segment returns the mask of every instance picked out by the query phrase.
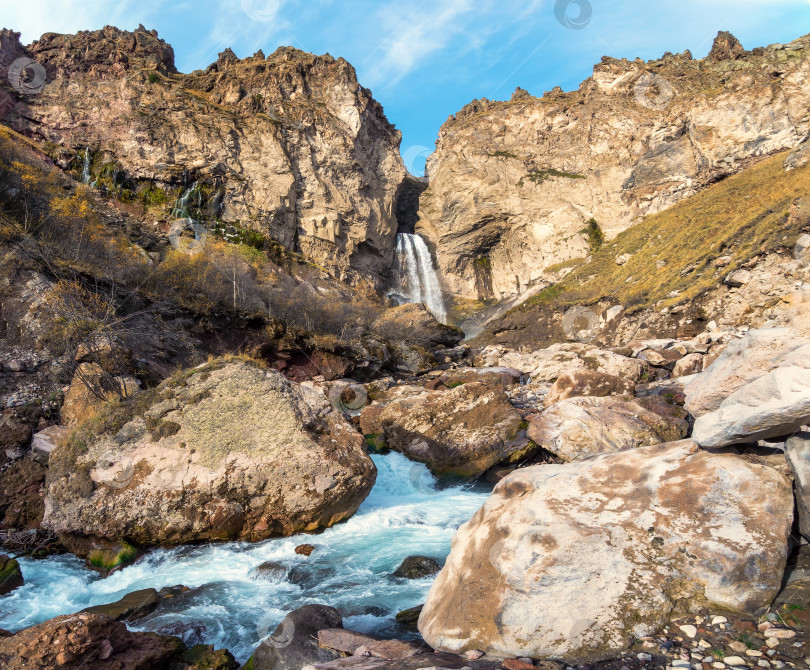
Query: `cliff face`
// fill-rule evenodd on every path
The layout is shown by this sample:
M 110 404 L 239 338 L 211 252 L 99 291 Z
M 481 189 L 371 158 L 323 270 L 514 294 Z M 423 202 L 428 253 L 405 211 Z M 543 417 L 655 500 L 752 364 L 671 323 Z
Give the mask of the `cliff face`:
M 142 27 L 133 33 L 106 26 L 103 30 L 72 35 L 47 34 L 23 50 L 16 34 L 5 30 L 0 40 L 4 54 L 28 54 L 47 70 L 47 83 L 38 95 L 26 95 L 6 121 L 17 130 L 55 146 L 64 166 L 75 166 L 75 156 L 89 146 L 94 178 L 106 170 L 119 184 L 126 182 L 135 193 L 148 188 L 170 202 L 195 181 L 200 182 L 207 216 L 267 233 L 287 247 L 303 253 L 345 279 L 355 270 L 380 279 L 391 265 L 396 231 L 395 195 L 406 174 L 398 149 L 401 138 L 369 91 L 359 85 L 353 68 L 347 61 L 282 47 L 266 59 L 262 52 L 241 60 L 228 49 L 207 70 L 184 74 L 176 72 L 172 47 Z
M 417 230 L 434 242 L 445 289 L 458 297 L 505 299 L 519 294 L 541 279 L 548 266 L 591 253 L 587 222 L 593 217 L 608 240 L 646 215 L 658 212 L 699 191 L 702 187 L 734 173 L 760 157 L 797 145 L 810 129 L 810 37 L 748 52 L 728 33 L 720 33 L 708 58 L 694 61 L 688 52 L 648 62 L 604 58 L 578 90 L 567 94 L 557 89 L 538 99 L 519 89 L 509 102 L 474 101 L 442 126 L 436 151 L 428 161 L 430 185 L 422 197 Z

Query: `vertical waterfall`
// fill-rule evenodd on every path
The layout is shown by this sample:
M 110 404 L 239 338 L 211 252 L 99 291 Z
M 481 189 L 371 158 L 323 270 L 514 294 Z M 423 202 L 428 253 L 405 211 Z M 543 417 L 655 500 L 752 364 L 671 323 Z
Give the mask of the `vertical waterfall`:
M 396 250 L 398 265 L 398 276 L 399 286 L 396 292 L 405 303 L 423 303 L 440 322 L 444 323 L 447 317 L 443 297 L 438 278 L 429 250 L 423 239 L 418 235 L 406 233 L 398 233 Z
M 86 184 L 90 184 L 91 175 L 90 168 L 91 159 L 89 147 L 85 149 L 83 160 L 83 166 L 81 176 L 81 183 Z

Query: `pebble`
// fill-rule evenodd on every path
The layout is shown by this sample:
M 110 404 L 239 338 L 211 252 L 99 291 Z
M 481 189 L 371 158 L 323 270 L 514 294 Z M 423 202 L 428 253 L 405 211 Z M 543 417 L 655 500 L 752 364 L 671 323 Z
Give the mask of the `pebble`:
M 742 657 L 738 656 L 728 656 L 724 658 L 724 662 L 728 665 L 733 666 L 745 666 L 745 661 Z
M 766 643 L 772 650 L 776 648 L 780 643 L 778 639 L 774 637 L 768 637 L 770 638 L 766 638 Z
M 691 639 L 695 638 L 697 634 L 697 628 L 693 625 L 681 625 L 679 627 L 681 631 Z
M 726 617 L 722 616 L 714 616 L 712 619 L 711 623 L 712 625 L 716 625 L 728 623 L 728 619 Z
M 762 632 L 763 631 L 767 630 L 774 627 L 774 625 L 768 621 L 761 623 L 758 626 L 758 630 Z
M 477 660 L 481 658 L 485 655 L 484 652 L 476 649 L 472 649 L 474 650 L 469 650 L 465 652 L 465 658 L 472 660 Z
M 651 661 L 653 657 L 649 654 L 642 652 L 637 654 L 636 658 L 640 661 Z
M 712 667 L 716 668 L 719 670 L 726 668 L 726 664 L 718 661 L 716 661 L 712 663 Z
M 729 648 L 736 652 L 741 653 L 745 653 L 748 648 L 744 643 L 737 641 L 733 641 L 728 644 Z
M 768 660 L 762 659 L 758 661 L 757 666 L 759 667 L 766 668 L 770 668 L 771 665 Z
M 704 640 L 702 639 L 698 642 L 698 646 L 705 649 L 711 647 L 712 645 Z
M 673 668 L 686 668 L 691 670 L 691 663 L 687 660 L 676 659 L 678 660 L 673 660 L 671 664 Z
M 763 654 L 760 650 L 749 649 L 745 652 L 747 656 L 754 657 L 759 657 L 763 656 Z
M 796 632 L 792 630 L 776 628 L 772 628 L 765 631 L 764 634 L 766 638 L 790 639 L 796 636 Z

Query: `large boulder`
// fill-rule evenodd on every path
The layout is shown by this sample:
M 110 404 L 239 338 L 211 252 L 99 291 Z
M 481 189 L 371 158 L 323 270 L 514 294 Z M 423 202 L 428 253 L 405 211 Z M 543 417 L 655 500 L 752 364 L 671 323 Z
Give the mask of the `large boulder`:
M 319 646 L 318 635 L 320 630 L 342 628 L 342 618 L 339 612 L 334 608 L 322 605 L 307 605 L 289 613 L 272 633 L 258 647 L 246 665 L 254 670 L 298 670 L 312 664 L 334 660 L 341 655 L 338 651 Z
M 201 645 L 188 650 L 180 639 L 146 632 L 130 632 L 123 623 L 102 615 L 87 613 L 80 613 L 55 618 L 18 632 L 8 637 L 0 637 L 0 666 L 5 670 L 127 670 L 173 670 L 179 668 L 187 670 L 233 670 L 238 666 L 227 651 Z
M 170 545 L 199 541 L 237 539 L 252 541 L 327 527 L 353 514 L 368 494 L 376 478 L 376 469 L 364 449 L 362 438 L 321 392 L 291 383 L 279 373 L 237 360 L 221 359 L 168 379 L 157 389 L 116 407 L 123 417 L 109 416 L 103 425 L 113 426 L 108 434 L 94 435 L 87 428 L 51 454 L 44 526 L 58 533 L 74 552 L 87 552 L 86 540 L 109 542 L 124 540 L 141 546 Z
M 810 342 L 792 329 L 788 328 L 751 329 L 743 338 L 733 340 L 707 369 L 693 379 L 685 388 L 687 410 L 695 417 L 717 410 L 725 399 L 743 386 L 765 375 L 775 368 L 790 365 L 807 366 L 810 362 Z
M 497 657 L 565 658 L 570 664 L 608 656 L 631 645 L 632 639 L 655 633 L 678 607 L 715 607 L 750 613 L 768 606 L 778 593 L 788 553 L 788 541 L 793 519 L 791 481 L 777 470 L 731 453 L 716 454 L 700 450 L 693 441 L 680 442 L 597 456 L 576 463 L 536 466 L 519 470 L 500 482 L 482 508 L 456 533 L 448 560 L 432 587 L 419 620 L 419 631 L 431 647 L 456 652 L 478 649 Z
M 615 397 L 583 397 L 568 398 L 551 407 L 530 422 L 528 435 L 535 443 L 566 461 L 570 461 L 596 454 L 630 449 L 683 439 L 688 433 L 689 425 L 686 419 L 686 412 L 680 407 L 669 403 L 661 397 L 653 396 L 630 401 Z
M 763 376 L 743 386 L 727 397 L 716 411 L 698 417 L 693 428 L 693 439 L 705 448 L 715 448 L 788 435 L 810 422 L 810 370 L 804 367 L 790 366 L 775 369 Z M 810 354 L 810 346 L 802 347 Z
M 810 541 L 810 432 L 804 431 L 789 438 L 786 443 L 785 454 L 794 476 L 794 487 L 800 534 Z
M 489 345 L 473 360 L 478 367 L 501 366 L 511 367 L 531 376 L 533 382 L 553 382 L 561 376 L 576 371 L 596 371 L 619 377 L 637 383 L 644 381 L 649 374 L 647 365 L 643 361 L 625 356 L 584 343 L 562 343 L 530 353 L 517 352 L 498 345 Z
M 0 416 L 0 463 L 2 463 L 8 458 L 17 458 L 27 449 L 32 437 L 32 429 L 29 423 L 24 420 L 17 412 L 12 409 L 6 409 Z
M 579 370 L 574 372 L 563 374 L 555 381 L 544 400 L 545 406 L 550 406 L 571 397 L 588 396 L 596 397 L 619 396 L 630 398 L 634 397 L 635 385 L 631 380 L 604 373 L 587 370 Z
M 391 342 L 402 341 L 431 350 L 440 346 L 455 347 L 464 339 L 464 332 L 458 328 L 440 323 L 422 303 L 410 303 L 388 309 L 373 323 L 373 329 Z
M 423 462 L 437 476 L 476 477 L 497 463 L 525 452 L 529 444 L 525 431 L 526 425 L 520 413 L 511 405 L 503 388 L 473 381 L 445 391 L 432 391 L 411 387 L 400 387 L 386 394 L 381 400 L 364 408 L 360 420 L 361 429 L 366 436 L 376 440 L 416 461 Z

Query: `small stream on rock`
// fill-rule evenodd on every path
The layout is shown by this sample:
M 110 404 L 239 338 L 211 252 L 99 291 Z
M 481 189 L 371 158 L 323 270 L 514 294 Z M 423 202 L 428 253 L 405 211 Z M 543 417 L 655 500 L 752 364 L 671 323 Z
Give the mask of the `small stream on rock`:
M 192 590 L 163 602 L 155 613 L 128 625 L 133 629 L 178 635 L 190 644 L 203 642 L 228 649 L 244 663 L 263 638 L 272 633 L 287 612 L 310 603 L 329 604 L 341 611 L 346 628 L 405 638 L 409 632 L 394 620 L 397 612 L 423 603 L 434 577 L 412 580 L 393 578 L 391 574 L 408 555 L 425 555 L 443 562 L 449 552 L 451 540 L 458 526 L 468 520 L 486 499 L 492 487 L 472 485 L 441 488 L 423 465 L 411 462 L 398 453 L 372 457 L 378 469 L 378 480 L 369 496 L 354 517 L 317 535 L 302 535 L 253 544 L 240 542 L 152 551 L 137 562 L 104 579 L 74 556 L 59 556 L 39 560 L 20 558 L 25 585 L 0 599 L 0 627 L 15 631 L 60 615 L 74 613 L 86 607 L 112 602 L 135 590 L 184 584 Z M 287 573 L 258 579 L 255 568 L 266 561 L 282 563 Z M 304 542 L 316 546 L 310 558 L 295 554 L 294 548 Z

